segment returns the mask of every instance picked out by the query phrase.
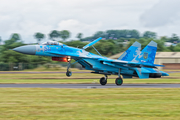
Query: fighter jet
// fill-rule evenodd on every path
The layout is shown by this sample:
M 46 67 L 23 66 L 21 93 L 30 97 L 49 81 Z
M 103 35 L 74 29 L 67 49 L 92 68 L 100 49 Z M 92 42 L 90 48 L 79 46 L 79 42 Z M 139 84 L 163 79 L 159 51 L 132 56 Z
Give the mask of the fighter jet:
M 141 44 L 137 42 L 136 42 L 131 46 L 117 59 L 112 59 L 105 57 L 102 56 L 96 49 L 93 45 L 103 38 L 100 37 L 82 48 L 76 48 L 65 45 L 56 41 L 49 41 L 39 45 L 27 45 L 15 48 L 12 50 L 25 54 L 41 56 L 47 56 L 52 57 L 52 60 L 55 61 L 68 62 L 66 75 L 69 77 L 73 74 L 72 73 L 69 69 L 72 63 L 71 62 L 72 58 L 73 59 L 77 62 L 82 65 L 82 67 L 93 72 L 90 73 L 103 74 L 105 77 L 100 78 L 100 84 L 102 85 L 106 85 L 107 81 L 109 75 L 118 75 L 118 78 L 116 78 L 115 83 L 117 85 L 121 85 L 123 84 L 123 80 L 121 76 L 122 74 L 123 78 L 128 78 L 137 77 L 141 79 L 150 78 L 159 78 L 162 76 L 169 76 L 168 74 L 162 71 L 158 70 L 157 66 L 158 67 L 163 67 L 163 65 L 159 65 L 155 64 L 154 63 L 157 47 L 157 43 L 153 41 L 151 41 L 141 52 Z M 85 50 L 86 49 L 91 46 L 96 50 L 99 55 L 91 53 Z

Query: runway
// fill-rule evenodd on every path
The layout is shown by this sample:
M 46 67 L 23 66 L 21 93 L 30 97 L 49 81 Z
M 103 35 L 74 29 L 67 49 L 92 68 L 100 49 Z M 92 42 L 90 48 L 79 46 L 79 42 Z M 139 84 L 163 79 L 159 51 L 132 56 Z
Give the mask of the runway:
M 17 71 L 13 72 L 3 71 L 4 72 L 0 71 L 0 74 L 53 74 L 57 73 L 58 74 L 63 73 L 64 74 L 67 72 L 36 72 L 38 71 L 32 72 L 26 72 L 20 71 L 22 72 Z M 72 72 L 75 73 L 90 73 L 92 72 L 88 72 L 82 71 L 84 72 Z
M 99 84 L 0 84 L 0 88 L 90 88 L 88 89 L 93 88 L 180 88 L 180 84 L 124 84 L 120 86 L 118 86 L 114 84 L 108 84 L 104 86 L 103 86 Z

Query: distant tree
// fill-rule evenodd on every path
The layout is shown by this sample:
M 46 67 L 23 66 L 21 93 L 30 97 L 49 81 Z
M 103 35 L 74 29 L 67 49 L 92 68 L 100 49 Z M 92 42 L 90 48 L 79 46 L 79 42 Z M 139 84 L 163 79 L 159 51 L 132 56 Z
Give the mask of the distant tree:
M 59 38 L 60 36 L 60 32 L 56 30 L 53 30 L 49 35 L 50 39 L 54 40 L 55 38 Z
M 91 37 L 82 38 L 81 41 L 91 41 L 95 39 L 91 36 Z
M 81 40 L 82 40 L 83 33 L 82 35 L 82 33 L 78 33 L 77 36 L 78 39 Z
M 151 38 L 156 39 L 157 35 L 155 32 L 147 31 L 143 34 L 144 39 L 145 38 Z
M 60 36 L 63 40 L 64 41 L 68 38 L 70 37 L 70 32 L 67 30 L 63 30 L 61 31 L 60 32 Z
M 109 56 L 114 54 L 115 52 L 116 54 L 116 47 L 115 43 L 109 40 L 104 40 L 100 41 L 93 46 L 103 55 L 105 55 Z M 97 54 L 95 50 L 93 48 L 91 51 L 96 54 Z
M 179 43 L 174 47 L 174 51 L 179 52 L 180 52 L 180 43 Z
M 165 41 L 169 41 L 169 38 L 165 36 L 163 36 L 159 39 Z
M 107 30 L 105 34 L 107 39 L 108 36 L 108 39 L 114 39 L 129 38 L 136 38 L 136 39 L 140 38 L 140 34 L 139 31 L 135 30 Z
M 85 46 L 87 44 L 89 44 L 84 42 L 78 41 L 69 41 L 64 43 L 69 46 L 81 48 Z
M 2 41 L 1 37 L 0 36 L 0 46 Z
M 105 34 L 104 32 L 105 36 L 105 38 L 108 39 L 118 38 L 122 38 L 126 36 L 124 33 L 126 31 L 118 30 L 107 30 Z
M 93 35 L 93 39 L 96 39 L 100 37 L 104 37 L 105 33 L 103 31 L 99 31 L 97 32 Z
M 45 35 L 39 32 L 37 33 L 35 33 L 34 37 L 37 39 L 38 43 L 45 37 Z
M 0 62 L 16 62 L 23 61 L 27 59 L 28 58 L 24 57 L 24 59 L 22 60 L 21 58 L 24 56 L 27 56 L 20 53 L 18 53 L 14 51 L 8 49 L 12 49 L 23 45 L 23 43 L 21 42 L 17 42 L 19 39 L 19 34 L 18 36 L 15 34 L 14 34 L 12 35 L 10 40 L 5 40 L 3 45 L 1 46 L 0 53 L 1 53 L 0 56 L 1 60 L 0 58 Z
M 12 33 L 11 39 L 15 39 L 13 40 L 17 41 L 21 39 L 19 34 L 15 33 L 13 35 Z
M 129 34 L 130 36 L 130 38 L 136 38 L 136 39 L 140 38 L 140 34 L 139 31 L 135 30 L 130 30 Z
M 159 40 L 154 40 L 157 44 L 157 50 L 158 52 L 163 51 L 168 51 L 167 47 L 165 47 L 164 42 L 165 41 Z
M 126 49 L 127 49 L 136 41 L 138 40 L 134 38 L 131 38 L 127 45 L 126 46 L 125 50 Z
M 171 45 L 172 46 L 167 47 L 170 51 L 174 52 L 175 50 L 175 46 Z
M 119 39 L 123 40 L 124 39 L 129 40 L 127 39 L 134 38 L 138 39 L 140 38 L 140 34 L 138 30 L 107 30 L 106 32 L 100 31 L 96 32 L 93 36 L 87 37 L 82 39 L 82 41 L 88 41 L 93 40 L 99 37 L 105 38 L 106 40 L 109 39 L 117 39 L 115 40 Z
M 168 40 L 171 42 L 175 42 L 179 41 L 179 37 L 175 34 L 172 34 L 171 38 Z

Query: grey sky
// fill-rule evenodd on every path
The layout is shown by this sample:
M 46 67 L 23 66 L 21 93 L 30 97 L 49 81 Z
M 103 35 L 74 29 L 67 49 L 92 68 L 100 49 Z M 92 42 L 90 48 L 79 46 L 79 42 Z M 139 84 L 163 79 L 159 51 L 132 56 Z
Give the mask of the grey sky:
M 176 33 L 180 35 L 180 27 L 178 27 L 180 24 L 180 8 L 177 6 L 180 6 L 180 2 L 177 0 L 120 0 L 89 0 L 91 1 L 83 0 L 21 0 L 0 0 L 0 36 L 4 39 L 8 39 L 11 33 L 19 33 L 24 41 L 29 42 L 34 42 L 36 41 L 33 36 L 35 32 L 41 32 L 47 35 L 52 30 L 63 30 L 65 29 L 70 31 L 72 35 L 71 39 L 75 37 L 77 33 L 82 32 L 85 36 L 89 36 L 100 30 L 104 31 L 110 29 L 136 29 L 142 32 L 148 30 L 157 32 L 159 36 L 168 35 L 169 37 L 172 33 Z
M 141 15 L 140 19 L 146 27 L 159 27 L 164 26 L 168 24 L 172 24 L 177 21 L 175 20 L 178 19 L 180 14 L 180 1 L 176 0 L 161 0 L 160 2 L 156 4 L 150 9 L 149 9 Z

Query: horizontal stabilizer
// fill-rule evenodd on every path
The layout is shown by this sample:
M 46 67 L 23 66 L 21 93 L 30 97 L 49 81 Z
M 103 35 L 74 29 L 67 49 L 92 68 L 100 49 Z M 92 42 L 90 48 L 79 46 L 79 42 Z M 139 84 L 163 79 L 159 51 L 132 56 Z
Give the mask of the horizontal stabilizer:
M 164 65 L 154 64 L 154 66 L 159 67 L 166 67 Z
M 98 41 L 102 39 L 102 37 L 101 37 L 97 39 L 83 47 L 83 49 L 85 49 L 93 45 L 98 42 Z
M 169 76 L 169 74 L 162 71 L 160 71 L 162 74 L 162 76 Z
M 158 70 L 156 69 L 141 67 L 143 68 L 139 68 L 141 69 L 141 73 L 162 73 Z
M 164 65 L 155 64 L 143 63 L 141 64 L 145 66 L 156 67 L 164 67 Z

